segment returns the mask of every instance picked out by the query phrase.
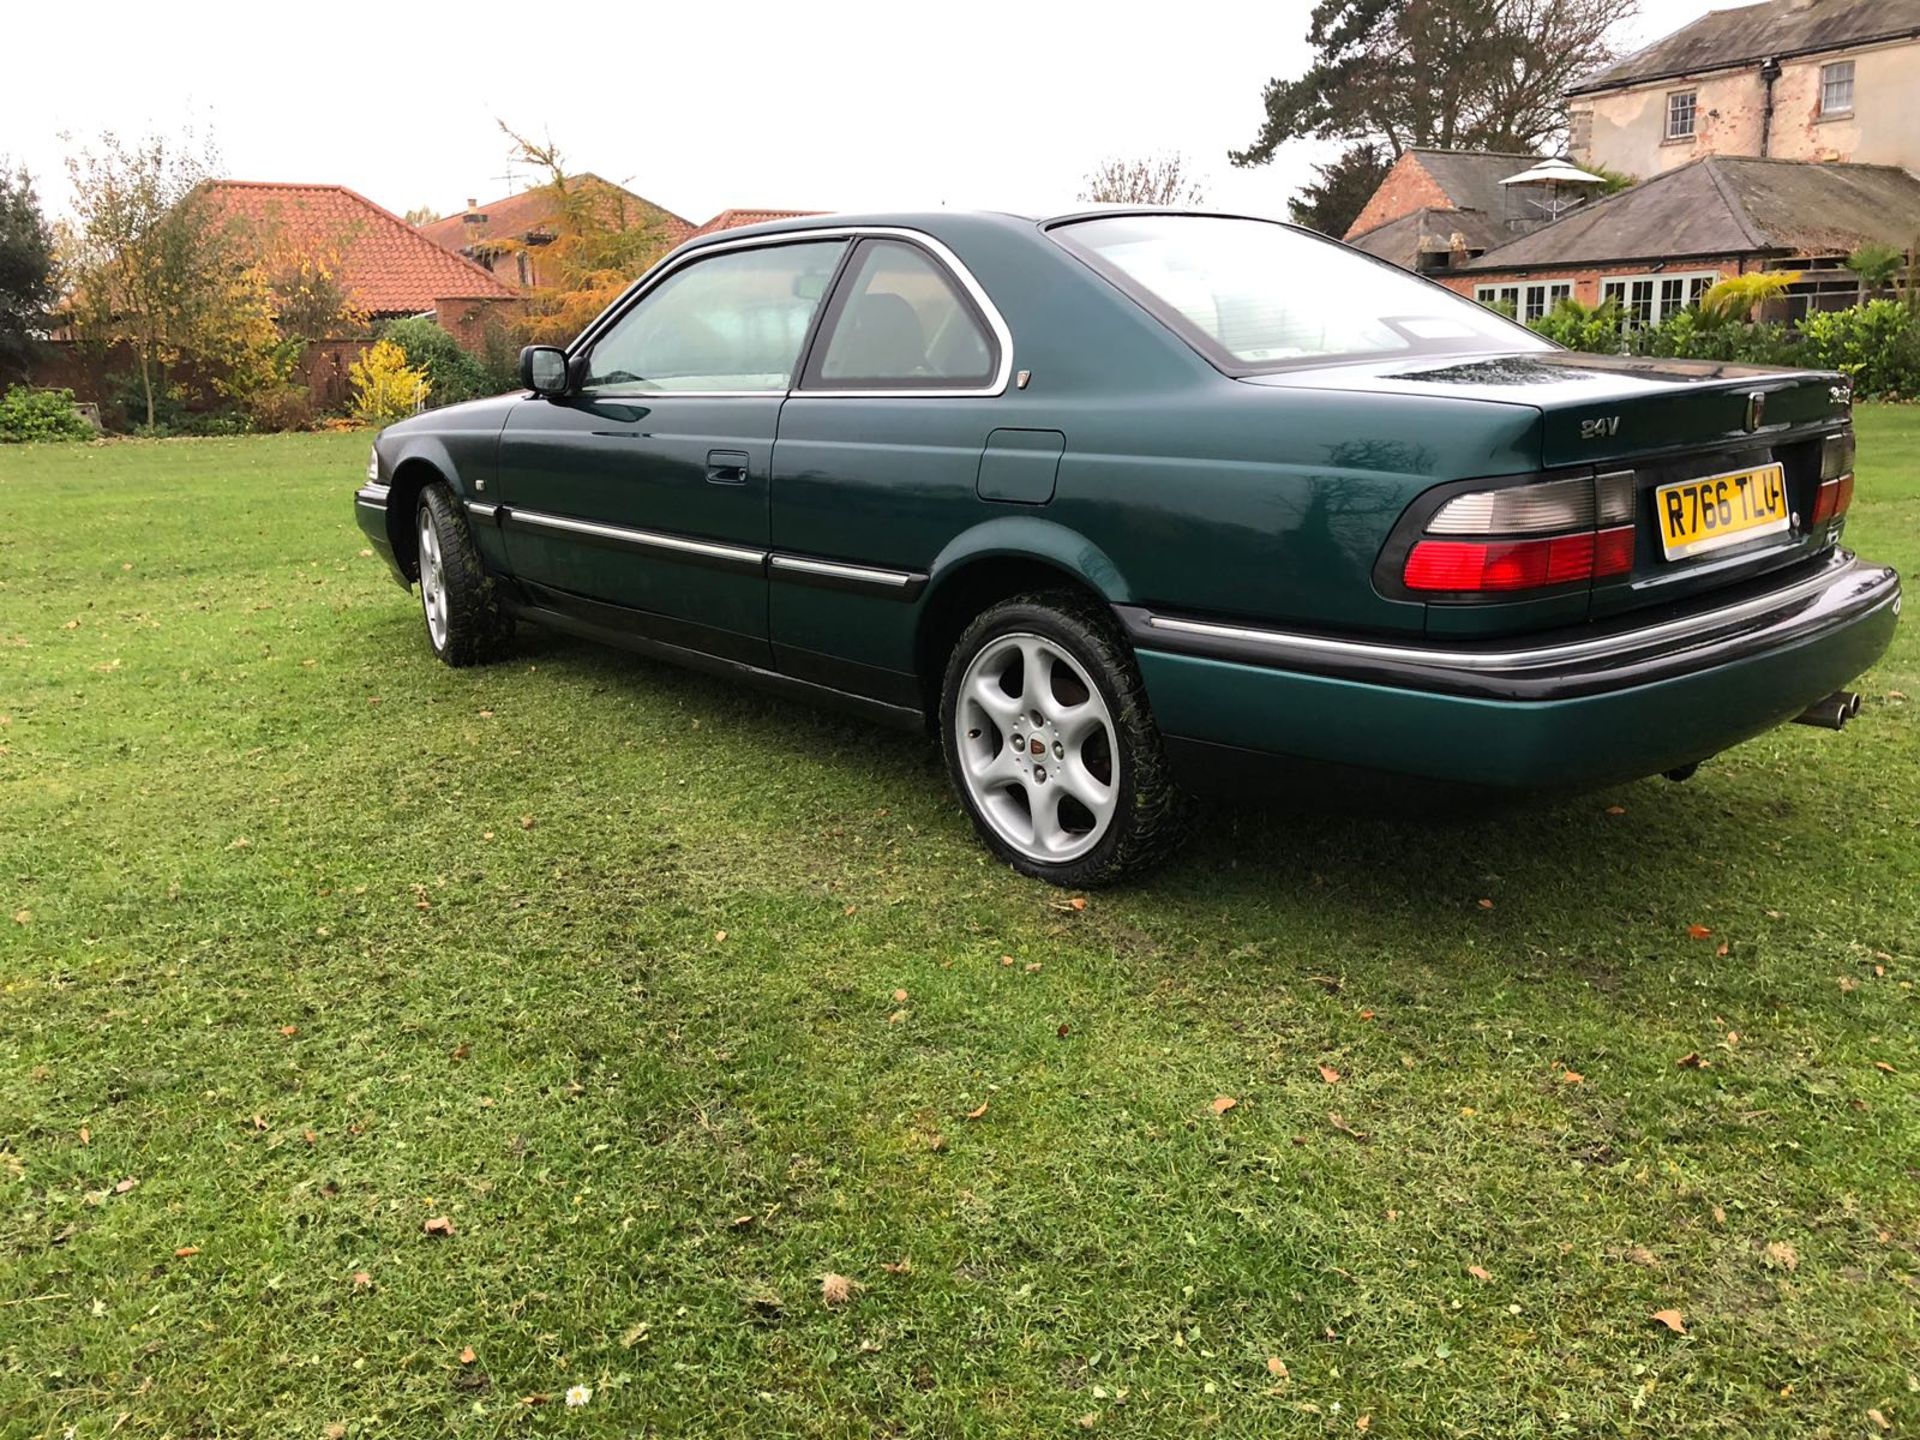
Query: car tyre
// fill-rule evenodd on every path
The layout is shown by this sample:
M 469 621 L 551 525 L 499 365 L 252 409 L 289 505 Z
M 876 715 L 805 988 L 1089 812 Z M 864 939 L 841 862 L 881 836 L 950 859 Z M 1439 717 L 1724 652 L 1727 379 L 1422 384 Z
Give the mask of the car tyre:
M 1132 875 L 1166 857 L 1184 835 L 1190 804 L 1173 780 L 1134 657 L 1104 606 L 1074 591 L 1025 594 L 995 604 L 976 618 L 959 637 L 944 672 L 938 717 L 943 753 L 954 788 L 980 837 L 997 856 L 1022 873 L 1066 887 L 1093 887 Z
M 501 609 L 495 583 L 484 567 L 462 507 L 445 484 L 435 483 L 422 490 L 414 519 L 422 609 L 429 640 L 436 656 L 453 667 L 481 664 L 496 657 L 512 634 L 513 622 Z

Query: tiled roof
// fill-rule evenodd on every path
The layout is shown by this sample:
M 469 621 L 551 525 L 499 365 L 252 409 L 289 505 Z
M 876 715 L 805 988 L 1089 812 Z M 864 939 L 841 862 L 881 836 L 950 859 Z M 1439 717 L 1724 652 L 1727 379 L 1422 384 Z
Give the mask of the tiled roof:
M 419 227 L 417 232 L 448 251 L 459 252 L 479 241 L 521 238 L 551 225 L 552 207 L 543 188 L 534 188 L 475 207 L 484 219 L 470 230 L 463 211 Z M 661 240 L 669 247 L 683 242 L 693 231 L 692 223 L 653 202 L 588 172 L 573 178 L 579 185 L 619 193 L 629 203 L 634 219 L 649 219 L 659 228 Z
M 1488 252 L 1461 268 L 1474 271 L 1764 253 L 1816 256 L 1843 254 L 1871 241 L 1903 248 L 1920 228 L 1920 179 L 1894 166 L 1818 163 L 1749 157 L 1707 156 L 1587 205 Z
M 726 230 L 783 219 L 801 218 L 827 212 L 807 210 L 783 210 L 730 208 L 721 212 L 694 230 L 685 238 L 692 239 Z
M 516 293 L 479 266 L 428 241 L 397 216 L 342 185 L 221 180 L 208 183 L 205 191 L 213 208 L 221 214 L 240 217 L 256 227 L 283 227 L 289 239 L 301 245 L 340 246 L 343 264 L 342 286 L 355 303 L 375 316 L 418 313 L 432 308 L 439 299 L 516 299 Z
M 1501 219 L 1479 211 L 1423 207 L 1348 239 L 1346 244 L 1409 269 L 1415 269 L 1419 255 L 1451 251 L 1453 236 L 1461 236 L 1468 252 L 1479 253 L 1507 240 L 1511 233 Z
M 1684 74 L 1751 65 L 1770 57 L 1783 59 L 1920 34 L 1920 0 L 1770 0 L 1766 3 L 1716 10 L 1571 86 L 1568 95 L 1579 95 Z

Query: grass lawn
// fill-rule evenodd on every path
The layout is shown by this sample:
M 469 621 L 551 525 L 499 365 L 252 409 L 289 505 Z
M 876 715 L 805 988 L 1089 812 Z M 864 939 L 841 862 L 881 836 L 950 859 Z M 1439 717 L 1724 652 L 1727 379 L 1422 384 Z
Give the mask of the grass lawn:
M 1074 902 L 989 863 L 949 795 L 932 746 L 573 641 L 525 632 L 508 664 L 455 673 L 430 659 L 416 606 L 363 551 L 349 511 L 367 437 L 335 435 L 0 450 L 0 1435 L 891 1435 L 1852 1436 L 1920 1432 L 1920 625 L 1911 617 L 1844 736 L 1790 726 L 1709 763 L 1687 786 L 1657 781 L 1460 820 L 1214 811 L 1183 860 L 1137 887 Z M 1864 409 L 1851 544 L 1920 578 L 1920 410 Z M 823 1302 L 826 1273 L 853 1282 L 845 1304 Z

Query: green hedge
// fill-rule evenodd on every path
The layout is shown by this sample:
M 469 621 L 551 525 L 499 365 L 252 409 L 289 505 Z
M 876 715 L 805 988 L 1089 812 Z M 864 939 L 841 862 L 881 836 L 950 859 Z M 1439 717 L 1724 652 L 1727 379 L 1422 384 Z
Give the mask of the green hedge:
M 1677 357 L 1837 370 L 1850 375 L 1861 398 L 1920 399 L 1920 314 L 1903 302 L 1881 299 L 1845 310 L 1813 313 L 1797 326 L 1716 319 L 1695 309 L 1681 311 L 1652 326 L 1622 329 L 1618 308 L 1611 303 L 1591 309 L 1566 301 L 1530 328 L 1570 348 L 1594 352 Z
M 0 397 L 0 443 L 40 441 L 76 441 L 94 439 L 95 429 L 76 411 L 73 392 L 66 389 L 35 389 L 15 384 Z
M 435 321 L 420 316 L 391 321 L 380 330 L 380 338 L 396 343 L 404 353 L 409 366 L 425 373 L 430 385 L 428 405 L 435 407 L 452 404 L 494 393 L 483 364 Z

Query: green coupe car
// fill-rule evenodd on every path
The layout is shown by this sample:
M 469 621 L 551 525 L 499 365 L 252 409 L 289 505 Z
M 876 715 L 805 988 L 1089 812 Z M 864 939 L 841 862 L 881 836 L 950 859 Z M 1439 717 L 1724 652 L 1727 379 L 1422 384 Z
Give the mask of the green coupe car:
M 1066 885 L 1096 884 L 1147 863 L 1179 836 L 1189 788 L 1284 783 L 1308 762 L 1496 787 L 1558 789 L 1671 773 L 1795 717 L 1839 727 L 1859 704 L 1843 687 L 1887 648 L 1900 606 L 1897 576 L 1839 547 L 1854 478 L 1849 385 L 1837 374 L 1570 353 L 1446 289 L 1293 226 L 1222 214 L 1110 210 L 1048 219 L 949 213 L 795 219 L 693 240 L 656 265 L 567 348 L 528 348 L 519 392 L 433 411 L 382 432 L 355 500 L 358 523 L 421 600 L 432 650 L 452 666 L 495 656 L 517 619 L 611 642 L 937 732 L 958 797 L 989 848 L 1021 871 Z

